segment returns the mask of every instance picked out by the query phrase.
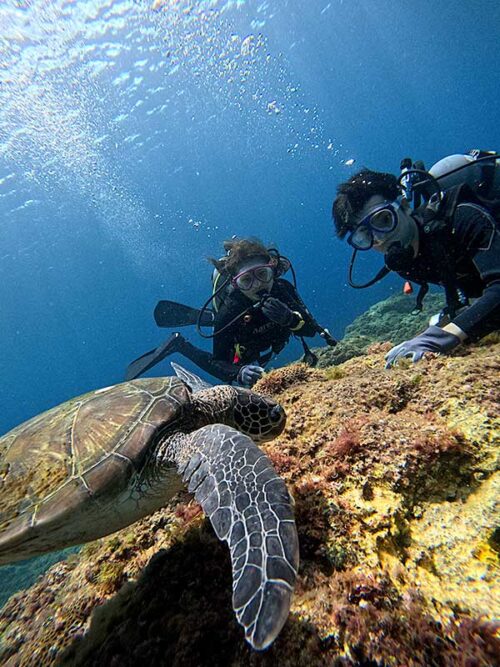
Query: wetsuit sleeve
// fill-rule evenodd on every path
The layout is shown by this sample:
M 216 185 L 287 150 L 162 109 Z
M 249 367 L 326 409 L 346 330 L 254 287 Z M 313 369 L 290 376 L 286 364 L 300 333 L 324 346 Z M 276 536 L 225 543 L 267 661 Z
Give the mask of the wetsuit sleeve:
M 304 323 L 301 327 L 295 330 L 292 324 L 291 331 L 299 336 L 312 337 L 318 333 L 318 327 L 308 309 L 297 292 L 293 285 L 284 279 L 280 279 L 280 297 L 283 301 L 291 310 L 299 313 Z
M 458 247 L 462 247 L 466 253 L 471 259 L 485 285 L 483 293 L 474 303 L 465 309 L 454 318 L 453 322 L 473 340 L 477 340 L 487 334 L 500 328 L 500 231 L 492 216 L 484 209 L 476 204 L 468 203 L 458 204 L 453 223 L 453 231 Z

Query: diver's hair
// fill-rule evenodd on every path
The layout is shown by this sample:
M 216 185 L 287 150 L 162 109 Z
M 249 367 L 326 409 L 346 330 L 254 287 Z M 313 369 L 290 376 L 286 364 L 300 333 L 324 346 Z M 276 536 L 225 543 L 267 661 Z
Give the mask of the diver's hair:
M 265 264 L 269 262 L 274 258 L 264 244 L 259 239 L 255 238 L 242 239 L 238 238 L 234 238 L 224 242 L 223 246 L 227 254 L 221 259 L 209 258 L 209 260 L 220 273 L 225 273 L 232 277 L 236 275 L 242 263 L 250 259 L 257 258 L 261 258 Z
M 356 226 L 354 217 L 363 207 L 370 198 L 375 195 L 381 195 L 389 201 L 393 201 L 401 194 L 396 177 L 390 173 L 378 172 L 364 169 L 351 177 L 348 181 L 340 184 L 337 189 L 337 196 L 333 203 L 332 214 L 337 236 L 342 239 Z

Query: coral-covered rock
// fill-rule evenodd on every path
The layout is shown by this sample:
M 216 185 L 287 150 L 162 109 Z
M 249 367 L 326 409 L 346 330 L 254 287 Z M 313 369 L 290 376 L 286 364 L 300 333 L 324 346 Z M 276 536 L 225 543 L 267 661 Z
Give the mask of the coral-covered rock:
M 334 347 L 325 347 L 314 350 L 318 357 L 318 366 L 323 367 L 340 364 L 354 357 L 362 356 L 373 343 L 384 343 L 391 340 L 392 345 L 396 345 L 415 336 L 427 327 L 430 317 L 441 310 L 444 305 L 442 294 L 427 294 L 421 312 L 415 312 L 415 299 L 401 294 L 392 296 L 387 299 L 377 303 L 364 313 L 359 316 L 346 328 L 344 338 Z
M 265 374 L 263 378 L 256 383 L 253 389 L 258 393 L 266 395 L 277 396 L 290 387 L 301 383 L 313 380 L 321 381 L 325 377 L 322 373 L 315 370 L 304 363 L 296 363 L 288 366 Z
M 20 590 L 28 588 L 34 584 L 37 580 L 51 565 L 68 557 L 68 555 L 78 550 L 78 548 L 71 547 L 65 550 L 57 552 L 53 552 L 24 561 L 2 566 L 0 568 L 0 607 L 15 593 Z
M 269 374 L 255 388 L 276 395 L 289 414 L 284 433 L 265 449 L 294 495 L 301 550 L 301 566 L 290 618 L 272 648 L 259 655 L 246 646 L 232 613 L 230 587 L 231 570 L 227 550 L 217 541 L 206 519 L 186 492 L 163 510 L 106 539 L 91 544 L 65 562 L 53 566 L 33 588 L 13 596 L 0 612 L 1 664 L 12 665 L 131 666 L 278 665 L 298 667 L 371 665 L 424 667 L 487 666 L 496 664 L 500 649 L 497 623 L 500 596 L 499 563 L 499 371 L 500 343 L 483 341 L 480 345 L 462 348 L 454 354 L 384 371 L 383 350 L 373 346 L 366 355 L 322 372 L 295 365 Z

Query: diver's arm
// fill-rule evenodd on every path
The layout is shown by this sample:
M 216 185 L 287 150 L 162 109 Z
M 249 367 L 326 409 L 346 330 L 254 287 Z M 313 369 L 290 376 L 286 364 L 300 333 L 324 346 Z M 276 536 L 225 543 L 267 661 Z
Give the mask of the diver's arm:
M 460 342 L 464 342 L 467 338 L 467 334 L 455 324 L 451 322 L 446 325 L 442 327 L 442 330 L 452 334 L 454 336 L 459 339 Z
M 500 328 L 500 233 L 493 219 L 488 212 L 481 207 L 471 204 L 462 204 L 457 207 L 453 227 L 459 241 L 467 250 L 480 276 L 486 285 L 482 295 L 472 304 L 459 313 L 447 327 L 454 325 L 465 337 L 476 340 Z
M 283 278 L 279 280 L 279 285 L 283 300 L 297 315 L 290 329 L 295 334 L 306 337 L 312 337 L 321 332 L 317 324 L 293 285 Z
M 211 364 L 211 371 L 213 375 L 219 379 L 224 382 L 232 382 L 237 380 L 241 367 L 242 366 L 218 360 L 213 358 Z
M 485 285 L 482 295 L 471 305 L 464 309 L 448 324 L 441 328 L 432 325 L 419 335 L 392 348 L 386 356 L 386 368 L 390 368 L 403 358 L 409 358 L 416 363 L 428 352 L 441 354 L 450 352 L 467 339 L 476 340 L 495 330 L 500 328 L 500 235 L 493 220 L 487 211 L 474 204 L 465 203 L 458 206 L 453 222 L 454 245 L 461 254 L 461 259 L 468 259 L 472 261 Z

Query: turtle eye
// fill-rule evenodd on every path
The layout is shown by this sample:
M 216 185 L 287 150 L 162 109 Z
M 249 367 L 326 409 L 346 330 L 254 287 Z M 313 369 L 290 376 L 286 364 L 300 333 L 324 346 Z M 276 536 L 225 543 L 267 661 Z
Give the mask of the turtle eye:
M 284 411 L 282 407 L 278 405 L 276 405 L 271 409 L 270 414 L 270 418 L 271 422 L 275 423 L 275 424 L 279 422 L 283 419 L 284 415 Z

